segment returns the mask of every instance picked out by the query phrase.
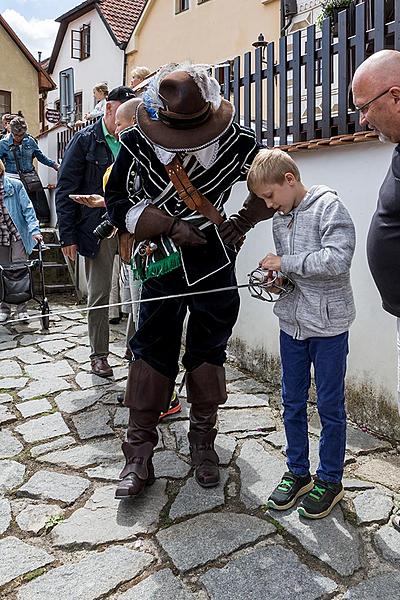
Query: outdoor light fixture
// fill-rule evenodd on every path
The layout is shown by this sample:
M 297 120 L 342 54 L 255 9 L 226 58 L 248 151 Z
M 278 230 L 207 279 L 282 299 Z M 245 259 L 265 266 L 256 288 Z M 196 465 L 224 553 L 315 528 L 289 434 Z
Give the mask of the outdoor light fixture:
M 262 48 L 262 63 L 266 63 L 265 57 L 266 47 L 267 47 L 269 42 L 267 41 L 262 33 L 260 33 L 256 41 L 252 43 L 252 46 L 256 48 Z

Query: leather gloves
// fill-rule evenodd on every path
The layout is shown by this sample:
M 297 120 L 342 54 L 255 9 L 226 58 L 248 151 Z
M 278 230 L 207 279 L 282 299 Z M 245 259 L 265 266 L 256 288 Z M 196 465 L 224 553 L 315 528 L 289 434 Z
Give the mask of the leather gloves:
M 244 235 L 258 223 L 271 218 L 276 210 L 268 208 L 264 200 L 250 192 L 242 207 L 237 214 L 232 215 L 219 226 L 219 233 L 222 240 L 226 245 L 236 245 Z
M 168 215 L 156 207 L 150 205 L 145 208 L 139 218 L 136 225 L 134 235 L 137 241 L 147 240 L 159 235 L 164 234 L 168 235 L 174 242 L 178 246 L 195 246 L 207 243 L 205 235 L 195 226 L 183 220 L 177 219 Z

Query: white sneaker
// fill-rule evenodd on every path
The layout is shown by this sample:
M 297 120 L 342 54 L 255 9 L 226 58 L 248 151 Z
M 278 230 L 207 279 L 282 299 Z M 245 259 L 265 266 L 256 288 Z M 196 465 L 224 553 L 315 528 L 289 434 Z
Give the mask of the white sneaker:
M 7 321 L 10 316 L 10 313 L 0 312 L 0 323 L 3 323 Z
M 16 317 L 21 321 L 19 322 L 23 324 L 29 322 L 29 316 L 27 311 L 22 311 L 18 313 L 17 313 Z

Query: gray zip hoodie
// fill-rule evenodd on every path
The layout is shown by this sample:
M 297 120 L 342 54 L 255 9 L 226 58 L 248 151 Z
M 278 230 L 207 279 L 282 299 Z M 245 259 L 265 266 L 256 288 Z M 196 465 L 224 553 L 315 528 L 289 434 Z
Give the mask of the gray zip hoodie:
M 279 317 L 280 327 L 284 332 L 296 339 L 302 340 L 312 337 L 327 337 L 337 335 L 348 330 L 355 317 L 355 309 L 350 280 L 350 268 L 355 246 L 355 230 L 351 217 L 335 191 L 323 185 L 318 185 L 311 188 L 299 205 L 291 213 L 284 215 L 275 214 L 273 218 L 273 232 L 277 255 L 282 257 L 281 271 L 291 277 L 295 283 L 295 289 L 291 294 L 277 301 L 274 307 L 274 313 Z

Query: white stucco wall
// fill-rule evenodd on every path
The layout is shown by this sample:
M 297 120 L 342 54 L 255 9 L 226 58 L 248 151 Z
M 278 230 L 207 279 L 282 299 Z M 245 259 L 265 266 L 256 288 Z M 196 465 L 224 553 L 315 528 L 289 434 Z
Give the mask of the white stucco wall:
M 59 73 L 65 69 L 73 67 L 74 71 L 75 93 L 83 93 L 83 113 L 90 111 L 94 107 L 93 87 L 96 83 L 107 82 L 110 89 L 123 84 L 124 52 L 114 42 L 96 10 L 93 10 L 69 24 L 55 65 L 54 72 L 50 74 L 58 86 L 59 82 Z M 80 29 L 83 24 L 90 24 L 91 28 L 90 55 L 86 60 L 71 59 L 71 31 Z M 59 90 L 57 89 L 48 94 L 47 103 L 49 107 L 54 108 L 54 102 L 59 99 Z
M 360 380 L 373 380 L 378 389 L 382 385 L 387 391 L 392 403 L 397 404 L 397 378 L 396 319 L 382 310 L 380 298 L 368 269 L 365 246 L 370 220 L 376 206 L 377 194 L 390 162 L 393 146 L 372 142 L 325 149 L 299 151 L 291 155 L 298 163 L 305 186 L 321 183 L 326 184 L 337 190 L 350 212 L 355 224 L 357 236 L 357 246 L 352 268 L 352 280 L 357 310 L 357 318 L 351 329 L 349 364 L 348 374 Z M 234 333 L 252 348 L 263 347 L 270 353 L 278 353 L 278 322 L 272 311 L 272 305 L 252 298 L 247 291 L 241 291 L 242 302 L 240 314 Z M 271 232 L 271 225 L 268 221 L 249 233 L 244 247 L 239 254 L 237 271 L 239 284 L 247 281 L 246 275 L 257 266 L 259 259 L 274 248 Z M 245 184 L 237 184 L 228 205 L 228 212 L 233 212 L 239 208 L 247 192 Z

